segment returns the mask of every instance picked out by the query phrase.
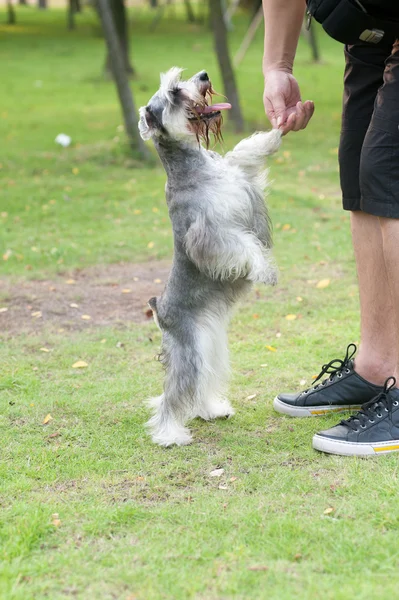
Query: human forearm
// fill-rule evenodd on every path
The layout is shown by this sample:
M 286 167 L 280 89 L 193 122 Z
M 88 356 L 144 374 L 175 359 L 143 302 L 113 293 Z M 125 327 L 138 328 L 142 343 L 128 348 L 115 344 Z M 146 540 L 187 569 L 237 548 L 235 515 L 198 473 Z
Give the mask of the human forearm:
M 269 70 L 279 70 L 291 73 L 306 6 L 305 0 L 263 0 L 263 4 L 265 28 L 265 35 L 263 65 L 263 70 L 265 76 Z

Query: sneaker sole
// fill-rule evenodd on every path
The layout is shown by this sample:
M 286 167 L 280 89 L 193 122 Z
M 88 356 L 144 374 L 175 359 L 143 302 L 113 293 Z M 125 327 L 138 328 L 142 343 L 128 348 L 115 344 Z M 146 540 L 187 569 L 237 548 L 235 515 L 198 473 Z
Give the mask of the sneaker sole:
M 387 442 L 363 443 L 336 440 L 316 434 L 313 438 L 313 448 L 318 451 L 336 455 L 349 456 L 376 456 L 382 454 L 386 454 L 394 452 L 399 452 L 399 440 L 391 440 Z
M 321 416 L 332 413 L 337 413 L 351 411 L 360 411 L 361 405 L 336 406 L 332 405 L 309 407 L 298 407 L 287 404 L 283 402 L 276 396 L 273 402 L 273 406 L 276 411 L 280 413 L 294 417 L 314 417 Z

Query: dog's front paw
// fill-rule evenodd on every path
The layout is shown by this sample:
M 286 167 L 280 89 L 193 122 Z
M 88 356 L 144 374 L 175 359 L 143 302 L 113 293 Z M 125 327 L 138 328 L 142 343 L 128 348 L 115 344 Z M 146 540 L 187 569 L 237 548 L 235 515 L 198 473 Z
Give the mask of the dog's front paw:
M 278 280 L 278 270 L 274 267 L 270 266 L 266 269 L 261 270 L 263 271 L 251 272 L 247 278 L 254 283 L 262 283 L 267 285 L 271 285 L 273 286 L 277 284 Z

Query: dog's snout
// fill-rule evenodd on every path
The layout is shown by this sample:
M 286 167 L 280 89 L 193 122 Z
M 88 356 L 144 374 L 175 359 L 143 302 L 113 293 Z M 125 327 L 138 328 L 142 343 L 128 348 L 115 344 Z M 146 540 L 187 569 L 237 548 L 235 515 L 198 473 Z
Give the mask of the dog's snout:
M 202 71 L 199 75 L 199 80 L 202 81 L 209 81 L 209 77 L 206 71 Z

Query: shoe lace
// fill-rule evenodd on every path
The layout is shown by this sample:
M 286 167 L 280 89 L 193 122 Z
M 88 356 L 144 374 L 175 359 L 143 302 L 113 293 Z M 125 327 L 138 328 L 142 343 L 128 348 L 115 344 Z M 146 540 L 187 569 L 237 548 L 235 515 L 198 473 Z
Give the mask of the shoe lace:
M 314 381 L 312 387 L 306 389 L 303 393 L 307 393 L 311 390 L 315 390 L 320 388 L 328 383 L 333 381 L 336 376 L 340 376 L 344 370 L 348 368 L 350 360 L 351 360 L 356 352 L 357 348 L 355 344 L 352 343 L 347 346 L 346 354 L 343 360 L 337 358 L 322 366 L 322 370 L 321 371 Z M 325 374 L 329 374 L 329 376 L 318 384 L 314 385 L 317 381 L 319 381 Z
M 350 428 L 355 431 L 358 431 L 359 426 L 364 429 L 367 421 L 373 423 L 376 418 L 381 418 L 383 415 L 383 411 L 388 412 L 391 416 L 393 407 L 397 405 L 393 395 L 389 395 L 390 390 L 395 387 L 396 381 L 395 377 L 389 377 L 385 382 L 383 391 L 371 400 L 363 405 L 360 411 L 347 419 L 341 421 L 340 424 Z

